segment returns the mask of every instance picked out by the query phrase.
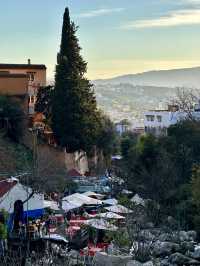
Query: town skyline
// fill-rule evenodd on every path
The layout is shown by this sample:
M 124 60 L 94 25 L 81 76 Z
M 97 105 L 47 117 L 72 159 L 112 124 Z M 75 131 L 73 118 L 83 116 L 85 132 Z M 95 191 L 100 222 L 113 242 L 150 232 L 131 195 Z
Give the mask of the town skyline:
M 198 34 L 200 23 L 200 0 L 182 0 L 177 3 L 171 0 L 132 1 L 128 0 L 122 1 L 104 1 L 96 0 L 92 1 L 86 0 L 84 2 L 80 0 L 68 1 L 61 0 L 57 2 L 50 0 L 32 2 L 12 0 L 1 3 L 1 9 L 0 23 L 5 26 L 0 28 L 0 34 L 5 37 L 1 40 L 0 58 L 2 63 L 26 63 L 27 59 L 31 57 L 32 63 L 43 63 L 47 65 L 48 71 L 48 80 L 53 80 L 56 61 L 56 55 L 59 49 L 63 11 L 66 6 L 69 6 L 71 18 L 79 28 L 78 33 L 83 56 L 88 63 L 88 79 L 109 78 L 120 75 L 142 72 L 152 70 L 196 67 L 200 65 L 200 54 L 198 53 L 200 41 Z

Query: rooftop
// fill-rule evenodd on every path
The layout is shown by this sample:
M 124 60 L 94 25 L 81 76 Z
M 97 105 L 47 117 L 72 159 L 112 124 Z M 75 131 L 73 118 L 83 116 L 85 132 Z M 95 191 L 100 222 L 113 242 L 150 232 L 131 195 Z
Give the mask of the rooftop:
M 0 63 L 0 69 L 44 69 L 45 71 L 46 67 L 44 64 L 12 64 Z

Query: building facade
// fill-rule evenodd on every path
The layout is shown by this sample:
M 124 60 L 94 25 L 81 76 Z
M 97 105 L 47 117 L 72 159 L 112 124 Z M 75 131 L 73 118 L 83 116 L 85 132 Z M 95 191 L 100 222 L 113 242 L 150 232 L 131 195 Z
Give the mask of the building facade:
M 35 111 L 34 109 L 36 101 L 37 92 L 40 87 L 42 86 L 46 86 L 46 67 L 45 65 L 37 64 L 31 64 L 30 58 L 27 64 L 0 64 L 0 75 L 5 75 L 9 76 L 9 74 L 14 75 L 26 75 L 28 78 L 28 85 L 29 105 L 29 115 L 33 115 Z
M 153 110 L 149 111 L 144 114 L 144 123 L 145 133 L 147 133 L 152 134 L 157 136 L 162 135 L 167 135 L 167 130 L 170 126 L 175 124 L 180 121 L 185 119 L 189 116 L 187 112 L 182 112 L 176 109 L 177 108 L 172 109 L 170 106 L 167 110 Z M 196 119 L 200 119 L 200 111 L 196 109 L 190 113 Z

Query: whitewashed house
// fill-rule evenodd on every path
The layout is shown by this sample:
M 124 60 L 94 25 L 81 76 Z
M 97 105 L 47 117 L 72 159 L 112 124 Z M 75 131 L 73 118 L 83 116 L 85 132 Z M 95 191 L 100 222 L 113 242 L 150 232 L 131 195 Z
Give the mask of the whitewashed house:
M 44 196 L 43 194 L 35 193 L 32 195 L 28 201 L 26 201 L 32 193 L 32 189 L 23 185 L 16 179 L 14 179 L 10 178 L 10 179 L 1 180 L 0 183 L 0 209 L 4 209 L 6 211 L 11 215 L 14 211 L 14 205 L 16 201 L 20 201 L 25 202 L 23 205 L 24 213 L 26 215 L 28 209 L 28 216 L 34 217 L 38 217 L 42 215 L 44 211 Z
M 166 110 L 152 110 L 144 113 L 144 123 L 145 133 L 150 133 L 157 136 L 161 135 L 165 135 L 167 134 L 167 130 L 170 126 L 175 124 L 180 121 L 185 119 L 189 116 L 187 112 L 181 112 L 171 106 Z M 200 119 L 200 113 L 199 109 L 196 109 L 190 113 L 196 119 Z

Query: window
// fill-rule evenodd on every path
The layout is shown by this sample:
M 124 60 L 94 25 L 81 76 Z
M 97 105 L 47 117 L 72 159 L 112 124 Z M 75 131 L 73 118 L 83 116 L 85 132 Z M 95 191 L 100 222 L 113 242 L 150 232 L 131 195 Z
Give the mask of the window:
M 157 120 L 158 122 L 162 122 L 162 116 L 158 115 L 157 116 Z
M 34 103 L 35 101 L 35 97 L 32 95 L 30 98 L 30 103 Z
M 29 76 L 29 81 L 34 81 L 34 80 L 35 76 L 34 78 L 35 72 L 27 72 L 27 73 Z
M 146 115 L 147 122 L 148 121 L 154 121 L 154 115 Z

